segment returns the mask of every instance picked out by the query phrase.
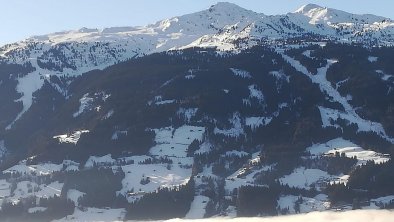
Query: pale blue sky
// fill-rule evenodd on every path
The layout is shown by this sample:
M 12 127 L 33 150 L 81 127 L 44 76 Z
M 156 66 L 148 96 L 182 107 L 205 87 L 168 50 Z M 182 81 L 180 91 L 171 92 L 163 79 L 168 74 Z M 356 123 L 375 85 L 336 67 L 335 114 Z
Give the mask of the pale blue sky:
M 149 24 L 162 19 L 202 10 L 219 1 L 216 0 L 0 0 L 0 45 L 21 40 L 30 36 L 72 29 L 78 29 L 82 27 L 95 28 L 100 28 L 118 26 L 132 26 Z M 248 9 L 270 15 L 273 14 L 282 14 L 293 11 L 305 4 L 309 3 L 313 3 L 354 13 L 368 13 L 394 18 L 394 0 L 227 0 Z

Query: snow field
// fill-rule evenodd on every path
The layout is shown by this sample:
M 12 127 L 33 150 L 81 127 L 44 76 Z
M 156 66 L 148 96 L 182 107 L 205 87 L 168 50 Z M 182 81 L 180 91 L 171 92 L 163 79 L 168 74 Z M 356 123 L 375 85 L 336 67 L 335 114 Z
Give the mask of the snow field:
M 252 130 L 254 130 L 262 126 L 266 126 L 267 125 L 272 121 L 272 117 L 246 117 L 245 120 L 245 125 L 251 127 Z
M 83 209 L 75 208 L 75 209 L 74 213 L 63 218 L 58 220 L 54 220 L 53 222 L 57 222 L 78 221 L 83 221 L 87 222 L 94 221 L 111 222 L 116 221 L 123 221 L 124 216 L 125 218 L 126 210 L 124 209 L 107 209 L 91 208 L 87 208 Z
M 28 165 L 24 162 L 3 171 L 3 173 L 18 173 L 30 175 L 32 174 L 39 175 L 48 175 L 54 173 L 52 172 L 57 172 L 62 170 L 63 166 L 63 164 L 58 164 L 46 163 L 35 165 Z
M 12 202 L 14 203 L 18 203 L 19 201 L 28 197 L 34 196 L 38 198 L 47 198 L 56 196 L 60 196 L 62 187 L 63 187 L 63 183 L 59 183 L 58 181 L 53 182 L 49 184 L 48 185 L 44 184 L 39 185 L 33 182 L 27 181 L 21 181 L 17 183 L 17 186 L 14 192 L 10 195 L 8 199 Z
M 82 134 L 91 132 L 88 130 L 77 130 L 70 134 L 65 134 L 53 136 L 54 139 L 58 139 L 59 143 L 68 143 L 77 144 Z
M 258 167 L 253 165 L 259 164 L 258 163 L 260 162 L 260 158 L 259 153 L 261 152 L 257 152 L 253 154 L 251 159 L 247 161 L 248 165 L 241 168 L 225 179 L 225 185 L 226 195 L 232 195 L 233 190 L 242 186 L 250 185 L 259 186 L 263 186 L 265 185 L 260 185 L 255 183 L 255 178 L 259 173 L 272 170 L 275 166 L 274 165 Z
M 191 175 L 191 168 L 184 168 L 176 164 L 172 164 L 170 169 L 167 168 L 168 164 L 132 164 L 121 167 L 125 174 L 125 177 L 122 181 L 122 188 L 119 193 L 126 196 L 130 200 L 134 200 L 133 197 L 137 196 L 144 193 L 155 192 L 157 189 L 166 187 L 168 188 L 172 188 L 177 186 L 186 184 L 189 180 Z M 147 180 L 150 181 L 146 184 L 141 183 L 142 180 Z
M 336 151 L 337 152 L 341 153 L 340 154 L 344 153 L 348 158 L 356 157 L 358 161 L 357 165 L 362 165 L 366 163 L 368 161 L 372 161 L 376 163 L 377 164 L 386 162 L 390 160 L 390 158 L 374 151 L 365 150 L 360 147 L 357 146 L 353 147 L 346 147 L 344 148 L 331 150 L 326 153 L 334 155 Z
M 96 163 L 98 166 L 105 165 L 114 165 L 116 162 L 116 160 L 111 157 L 111 154 L 106 155 L 101 157 L 94 156 L 90 156 L 86 163 L 85 162 L 85 166 L 86 168 L 90 168 L 93 167 Z
M 300 204 L 300 211 L 299 213 L 307 213 L 315 211 L 324 211 L 329 209 L 330 207 L 330 203 L 327 196 L 323 194 L 320 194 L 313 198 L 303 197 L 302 196 L 302 200 Z M 289 213 L 292 214 L 298 213 L 295 211 L 295 205 L 300 196 L 287 195 L 285 196 L 281 196 L 278 201 L 278 206 L 282 209 L 289 209 Z
M 294 187 L 309 190 L 313 187 L 316 187 L 319 191 L 320 187 L 319 184 L 323 184 L 330 181 L 333 177 L 326 172 L 318 169 L 306 169 L 303 167 L 299 167 L 294 170 L 290 175 L 287 175 L 279 179 L 280 183 L 289 185 L 290 187 Z
M 79 206 L 79 198 L 83 197 L 86 194 L 84 193 L 74 189 L 70 189 L 69 191 L 68 189 L 67 195 L 67 199 L 71 200 L 72 201 L 73 201 L 75 206 Z
M 120 136 L 127 136 L 128 132 L 127 130 L 116 130 L 111 137 L 112 140 L 116 140 L 119 139 Z
M 199 195 L 197 196 L 195 196 L 194 199 L 191 204 L 189 212 L 186 214 L 185 218 L 188 219 L 199 219 L 204 218 L 205 213 L 206 211 L 205 209 L 208 203 L 209 199 L 208 197 Z
M 169 127 L 158 129 L 154 129 L 156 134 L 155 141 L 157 145 L 151 148 L 149 152 L 152 156 L 186 157 L 187 153 L 186 152 L 189 145 L 195 140 L 202 141 L 204 132 L 205 132 L 205 127 L 200 127 L 184 125 L 176 129 Z
M 226 129 L 220 129 L 217 127 L 215 127 L 214 132 L 214 134 L 220 134 L 229 137 L 237 138 L 245 133 L 242 125 L 241 118 L 239 113 L 234 113 L 232 117 L 232 118 L 229 119 L 229 121 L 232 125 L 232 128 Z
M 242 186 L 252 185 L 257 186 L 266 186 L 264 185 L 260 185 L 255 183 L 255 176 L 264 171 L 267 171 L 271 169 L 271 166 L 266 166 L 259 169 L 253 169 L 242 168 L 237 171 L 233 174 L 226 178 L 225 190 L 226 190 L 227 195 L 232 195 L 233 190 L 236 189 L 240 188 Z
M 387 81 L 393 76 L 388 74 L 387 74 L 381 70 L 375 70 L 375 71 L 380 77 L 383 81 Z
M 368 61 L 372 63 L 375 62 L 379 61 L 378 60 L 378 57 L 370 56 L 368 56 Z
M 336 138 L 325 143 L 319 144 L 315 144 L 306 149 L 314 156 L 325 155 L 335 155 L 336 152 L 339 152 L 340 154 L 344 153 L 346 157 L 353 158 L 353 157 L 357 158 L 358 162 L 357 164 L 360 165 L 364 164 L 368 161 L 373 161 L 377 164 L 386 162 L 391 158 L 387 155 L 375 152 L 376 151 L 365 150 L 359 146 L 349 141 L 342 138 Z
M 198 150 L 195 151 L 195 154 L 202 154 L 211 152 L 213 148 L 213 146 L 209 141 L 205 140 L 200 146 Z

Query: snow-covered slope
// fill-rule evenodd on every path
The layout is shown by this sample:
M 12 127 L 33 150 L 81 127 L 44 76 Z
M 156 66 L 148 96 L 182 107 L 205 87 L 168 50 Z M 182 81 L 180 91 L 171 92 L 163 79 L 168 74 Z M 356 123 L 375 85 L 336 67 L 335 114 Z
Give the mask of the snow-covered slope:
M 77 76 L 85 72 L 95 69 L 102 69 L 118 62 L 148 54 L 179 48 L 189 44 L 205 35 L 211 35 L 219 32 L 224 27 L 237 25 L 241 28 L 255 20 L 259 19 L 262 15 L 239 7 L 230 3 L 219 3 L 203 11 L 160 21 L 154 24 L 142 27 L 121 27 L 107 28 L 102 30 L 83 28 L 78 30 L 59 32 L 46 35 L 34 36 L 23 41 L 7 45 L 0 48 L 0 59 L 8 63 L 24 64 L 30 63 L 36 70 L 18 79 L 17 92 L 22 95 L 18 101 L 22 101 L 24 106 L 15 119 L 7 128 L 11 128 L 13 123 L 23 115 L 31 106 L 34 92 L 41 88 L 45 80 L 49 81 L 49 76 Z M 55 87 L 63 94 L 67 94 L 63 88 Z
M 294 12 L 283 15 L 264 16 L 250 24 L 239 32 L 233 29 L 227 29 L 223 32 L 207 37 L 196 42 L 192 45 L 215 46 L 217 45 L 224 49 L 233 49 L 231 46 L 245 47 L 258 44 L 263 40 L 270 42 L 274 40 L 281 40 L 298 37 L 313 37 L 313 39 L 328 39 L 343 42 L 362 42 L 370 44 L 387 45 L 393 45 L 393 40 L 394 24 L 392 20 L 383 17 L 372 15 L 357 15 L 334 9 L 327 8 L 312 4 L 308 4 L 303 6 Z M 245 40 L 240 44 L 240 40 Z
M 294 14 L 301 14 L 306 16 L 311 19 L 310 24 L 325 23 L 343 23 L 347 22 L 348 23 L 355 22 L 360 21 L 358 22 L 370 23 L 379 22 L 385 19 L 384 17 L 366 14 L 367 15 L 358 15 L 349 13 L 339 10 L 328 8 L 322 7 L 318 5 L 314 4 L 308 4 L 303 6 L 294 12 Z
M 334 9 L 322 7 L 314 4 L 310 4 L 302 7 L 293 13 L 289 13 L 289 15 L 294 21 L 297 18 L 302 19 L 306 18 L 311 26 L 315 26 L 311 30 L 320 34 L 330 36 L 334 38 L 336 37 L 342 40 L 349 41 L 364 41 L 373 40 L 385 42 L 386 41 L 392 42 L 392 39 L 389 34 L 393 32 L 394 25 L 392 20 L 382 17 L 368 14 L 362 15 L 357 15 Z

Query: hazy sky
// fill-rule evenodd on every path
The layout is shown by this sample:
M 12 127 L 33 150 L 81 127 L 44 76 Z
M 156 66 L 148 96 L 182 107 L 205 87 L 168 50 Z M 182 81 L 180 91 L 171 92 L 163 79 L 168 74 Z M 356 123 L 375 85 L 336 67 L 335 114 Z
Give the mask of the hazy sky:
M 216 0 L 0 0 L 0 45 L 21 40 L 30 36 L 72 29 L 78 29 L 82 27 L 95 28 L 100 28 L 118 26 L 128 26 L 145 25 L 166 18 L 202 10 L 219 1 Z M 354 13 L 369 13 L 394 18 L 394 0 L 227 0 L 248 9 L 267 14 L 282 14 L 293 11 L 305 4 L 309 3 L 313 3 Z

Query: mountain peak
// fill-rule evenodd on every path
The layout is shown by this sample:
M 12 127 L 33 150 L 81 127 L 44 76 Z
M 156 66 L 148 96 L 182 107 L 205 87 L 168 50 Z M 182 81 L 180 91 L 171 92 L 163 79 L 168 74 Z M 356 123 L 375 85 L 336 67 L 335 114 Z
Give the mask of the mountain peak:
M 299 13 L 304 14 L 310 12 L 312 10 L 323 9 L 325 8 L 319 5 L 313 4 L 307 4 L 300 7 L 300 8 L 295 11 L 295 13 Z
M 233 3 L 227 2 L 217 2 L 217 3 L 211 6 L 210 9 L 222 9 L 237 8 L 241 8 L 241 7 Z
M 354 14 L 344 11 L 336 9 L 321 6 L 314 4 L 306 4 L 294 12 L 294 14 L 300 14 L 310 18 L 310 24 L 325 23 L 351 23 L 358 22 L 367 23 L 371 24 L 375 22 L 379 22 L 387 18 L 378 16 L 366 14 L 364 15 Z
M 208 9 L 210 11 L 208 12 L 213 12 L 236 13 L 240 11 L 250 11 L 246 9 L 241 7 L 236 4 L 227 2 L 219 2 L 213 5 Z
M 81 33 L 87 33 L 98 32 L 100 31 L 96 28 L 88 28 L 85 27 L 81 28 L 77 31 Z

